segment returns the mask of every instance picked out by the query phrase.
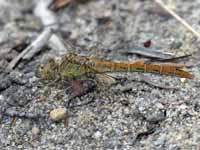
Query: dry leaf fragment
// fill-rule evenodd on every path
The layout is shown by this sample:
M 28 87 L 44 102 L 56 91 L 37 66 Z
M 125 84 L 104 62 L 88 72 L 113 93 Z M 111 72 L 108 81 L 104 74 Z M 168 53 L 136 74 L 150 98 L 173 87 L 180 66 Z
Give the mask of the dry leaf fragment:
M 49 7 L 51 9 L 55 11 L 57 11 L 57 10 L 62 8 L 66 6 L 72 2 L 72 0 L 53 0 Z

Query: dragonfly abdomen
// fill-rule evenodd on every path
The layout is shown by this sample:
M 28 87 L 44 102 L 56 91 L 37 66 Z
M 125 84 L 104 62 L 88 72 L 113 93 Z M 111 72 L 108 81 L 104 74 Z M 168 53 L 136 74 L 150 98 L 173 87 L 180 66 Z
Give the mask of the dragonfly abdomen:
M 122 63 L 107 61 L 98 61 L 96 60 L 94 64 L 93 64 L 95 68 L 96 68 L 101 72 L 109 72 L 114 71 L 118 72 L 121 71 L 126 72 L 124 71 L 132 72 L 136 72 L 134 71 L 140 72 L 144 72 L 155 73 L 164 75 L 168 75 L 177 76 L 183 78 L 187 78 L 191 79 L 195 77 L 194 76 L 188 72 L 183 70 L 182 71 L 183 66 L 179 66 L 171 64 L 153 64 L 149 63 L 146 64 L 144 60 L 140 60 L 130 63 Z

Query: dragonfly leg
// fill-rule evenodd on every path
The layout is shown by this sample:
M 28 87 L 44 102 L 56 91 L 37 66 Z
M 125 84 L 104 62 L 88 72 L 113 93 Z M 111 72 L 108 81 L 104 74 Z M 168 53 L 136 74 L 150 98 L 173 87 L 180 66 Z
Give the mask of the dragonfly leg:
M 67 108 L 81 107 L 82 106 L 87 105 L 93 102 L 94 102 L 94 98 L 84 103 L 73 105 L 71 105 L 72 99 L 69 100 L 67 104 Z
M 66 91 L 68 95 L 68 93 L 72 93 L 69 97 L 69 98 L 67 102 L 67 106 L 68 108 L 80 106 L 85 105 L 89 102 L 85 102 L 78 104 L 72 104 L 73 100 L 78 97 L 80 97 L 92 91 L 95 87 L 94 83 L 93 85 L 93 79 L 91 84 L 91 80 L 80 80 L 76 79 L 71 81 L 71 85 Z

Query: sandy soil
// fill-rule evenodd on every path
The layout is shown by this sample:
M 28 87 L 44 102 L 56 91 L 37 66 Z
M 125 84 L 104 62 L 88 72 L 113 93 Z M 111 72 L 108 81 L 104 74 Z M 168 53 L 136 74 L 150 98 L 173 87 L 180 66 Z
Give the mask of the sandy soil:
M 12 150 L 17 149 L 71 149 L 76 150 L 83 149 L 115 149 L 119 150 L 130 149 L 144 150 L 155 149 L 178 150 L 187 149 L 196 150 L 200 149 L 200 94 L 199 90 L 200 84 L 200 71 L 198 65 L 186 69 L 195 75 L 195 79 L 191 80 L 183 80 L 176 77 L 172 77 L 135 72 L 131 73 L 114 73 L 112 75 L 128 79 L 121 82 L 108 88 L 103 86 L 97 87 L 90 92 L 82 96 L 73 99 L 73 103 L 85 102 L 93 100 L 90 104 L 67 109 L 67 121 L 54 122 L 49 116 L 49 112 L 56 108 L 65 107 L 69 97 L 69 93 L 66 89 L 66 85 L 49 85 L 37 76 L 37 70 L 39 65 L 45 62 L 48 58 L 53 57 L 59 58 L 62 52 L 45 46 L 42 52 L 38 54 L 32 59 L 28 61 L 24 60 L 19 62 L 14 70 L 10 72 L 4 71 L 7 65 L 14 58 L 42 32 L 44 28 L 40 19 L 34 15 L 34 9 L 37 2 L 25 0 L 7 1 L 1 0 L 0 3 L 0 66 L 1 70 L 0 75 L 0 148 Z M 95 0 L 83 4 L 77 3 L 72 3 L 67 7 L 56 12 L 56 16 L 60 22 L 66 21 L 60 26 L 60 32 L 63 38 L 72 40 L 78 52 L 83 51 L 79 47 L 89 48 L 94 47 L 113 50 L 123 50 L 130 49 L 135 45 L 143 47 L 143 43 L 148 40 L 152 41 L 151 48 L 157 49 L 177 55 L 189 54 L 193 55 L 187 63 L 194 63 L 198 62 L 199 57 L 199 43 L 200 39 L 198 39 L 173 18 L 156 5 L 153 1 L 135 0 L 125 0 L 121 1 L 113 0 Z M 196 30 L 200 32 L 200 1 L 198 0 L 165 0 L 164 2 L 192 25 Z M 142 75 L 149 78 L 155 83 L 173 87 L 178 87 L 180 89 L 167 89 L 155 87 L 141 81 Z M 125 58 L 129 60 L 136 59 L 132 55 Z M 123 59 L 119 53 L 115 58 Z M 114 57 L 108 54 L 105 56 Z

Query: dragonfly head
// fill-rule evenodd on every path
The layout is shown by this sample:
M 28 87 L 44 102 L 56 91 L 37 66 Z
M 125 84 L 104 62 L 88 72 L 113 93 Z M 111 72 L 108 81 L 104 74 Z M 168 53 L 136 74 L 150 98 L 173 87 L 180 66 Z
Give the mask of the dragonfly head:
M 58 65 L 54 59 L 49 59 L 47 63 L 45 64 L 41 64 L 38 69 L 38 73 L 39 77 L 43 78 L 41 79 L 50 80 L 54 80 L 58 77 L 56 77 L 57 75 Z

